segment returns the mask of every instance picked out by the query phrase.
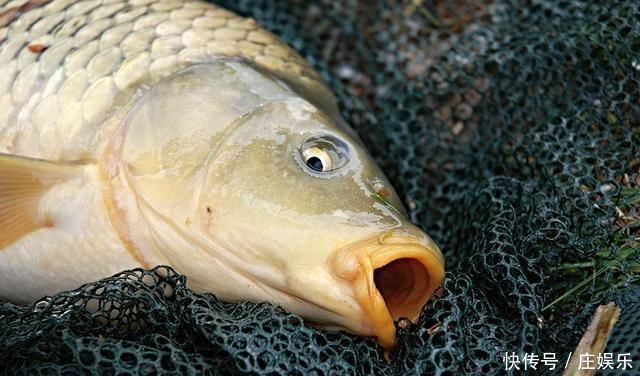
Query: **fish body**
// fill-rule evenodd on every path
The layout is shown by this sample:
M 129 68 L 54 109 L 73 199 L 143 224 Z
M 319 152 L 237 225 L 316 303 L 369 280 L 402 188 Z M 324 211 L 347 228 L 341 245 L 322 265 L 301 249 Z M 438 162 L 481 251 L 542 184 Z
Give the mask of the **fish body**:
M 340 118 L 334 96 L 304 59 L 253 20 L 243 18 L 211 4 L 197 1 L 147 0 L 16 0 L 0 2 L 0 297 L 15 302 L 28 302 L 126 269 L 169 264 L 187 276 L 193 290 L 212 292 L 225 301 L 271 301 L 326 327 L 377 337 L 382 346 L 392 347 L 395 337 L 393 318 L 417 318 L 422 306 L 441 282 L 444 271 L 443 256 L 429 237 L 408 221 L 400 200 L 348 125 Z

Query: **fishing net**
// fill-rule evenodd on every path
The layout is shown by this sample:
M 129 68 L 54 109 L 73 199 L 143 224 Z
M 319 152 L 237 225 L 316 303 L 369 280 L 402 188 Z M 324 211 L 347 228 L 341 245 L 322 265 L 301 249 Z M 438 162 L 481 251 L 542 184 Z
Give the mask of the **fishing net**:
M 314 329 L 298 317 L 266 303 L 225 304 L 208 294 L 195 294 L 185 287 L 185 278 L 168 268 L 126 272 L 26 306 L 0 303 L 0 364 L 6 372 L 33 374 L 117 373 L 268 374 L 315 375 L 381 374 L 388 375 L 425 374 L 447 375 L 507 373 L 503 354 L 557 353 L 557 374 L 578 342 L 597 305 L 613 301 L 622 307 L 621 321 L 613 333 L 608 351 L 632 353 L 634 370 L 640 369 L 639 337 L 640 207 L 640 3 L 629 1 L 618 2 L 517 0 L 485 1 L 304 1 L 231 0 L 218 2 L 243 15 L 252 17 L 293 46 L 316 67 L 338 97 L 343 115 L 358 132 L 403 198 L 413 220 L 432 236 L 444 251 L 448 269 L 441 296 L 430 300 L 417 324 L 398 323 L 399 344 L 387 362 L 375 340 Z

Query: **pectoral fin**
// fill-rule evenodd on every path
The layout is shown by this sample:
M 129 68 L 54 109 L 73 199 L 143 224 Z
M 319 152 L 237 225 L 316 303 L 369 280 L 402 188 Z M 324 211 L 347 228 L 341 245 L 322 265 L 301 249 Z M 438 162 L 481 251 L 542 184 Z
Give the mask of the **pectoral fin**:
M 62 164 L 41 160 L 0 153 L 0 250 L 6 246 L 35 230 L 54 225 L 41 209 L 39 203 L 41 198 L 48 189 L 58 183 L 83 174 L 83 165 Z

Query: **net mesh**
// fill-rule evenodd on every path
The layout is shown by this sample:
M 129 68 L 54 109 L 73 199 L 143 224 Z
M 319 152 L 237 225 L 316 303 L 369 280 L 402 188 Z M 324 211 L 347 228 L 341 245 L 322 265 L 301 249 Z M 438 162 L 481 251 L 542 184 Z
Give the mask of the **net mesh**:
M 624 310 L 620 323 L 613 333 L 610 349 L 632 353 L 637 362 L 640 251 L 640 86 L 640 3 L 622 2 L 516 0 L 486 1 L 305 1 L 230 0 L 217 3 L 258 21 L 302 53 L 318 70 L 337 96 L 344 116 L 363 139 L 404 200 L 413 221 L 425 229 L 442 248 L 448 263 L 442 296 L 430 300 L 417 324 L 398 323 L 399 344 L 387 362 L 375 340 L 314 329 L 298 317 L 266 303 L 224 304 L 211 294 L 197 295 L 185 287 L 185 278 L 166 267 L 125 272 L 24 307 L 0 302 L 0 362 L 6 372 L 31 374 L 102 373 L 212 373 L 217 374 L 262 373 L 302 375 L 357 374 L 493 374 L 505 372 L 503 353 L 558 353 L 561 361 L 575 347 L 597 305 L 615 300 Z

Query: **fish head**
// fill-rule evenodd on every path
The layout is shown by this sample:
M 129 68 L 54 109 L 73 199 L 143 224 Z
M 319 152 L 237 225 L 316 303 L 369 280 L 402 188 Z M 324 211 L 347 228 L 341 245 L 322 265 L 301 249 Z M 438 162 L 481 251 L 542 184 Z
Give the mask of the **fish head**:
M 234 301 L 247 299 L 271 301 L 322 326 L 375 337 L 383 347 L 392 348 L 395 341 L 394 321 L 402 317 L 416 320 L 424 305 L 440 284 L 445 273 L 442 253 L 428 235 L 411 223 L 397 194 L 358 138 L 339 116 L 319 102 L 307 100 L 294 86 L 245 62 L 227 61 L 190 68 L 156 85 L 129 113 L 123 123 L 118 160 L 146 220 L 150 222 L 168 260 L 187 276 L 195 289 L 214 292 L 222 299 Z

